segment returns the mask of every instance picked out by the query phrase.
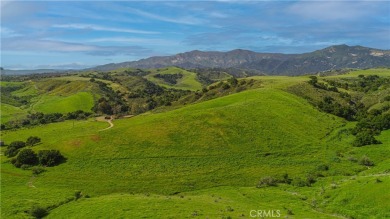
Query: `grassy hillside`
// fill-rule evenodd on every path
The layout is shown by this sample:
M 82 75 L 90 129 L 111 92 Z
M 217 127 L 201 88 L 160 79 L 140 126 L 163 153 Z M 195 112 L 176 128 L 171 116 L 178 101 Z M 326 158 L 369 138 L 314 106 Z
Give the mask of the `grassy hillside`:
M 192 90 L 194 91 L 203 89 L 202 88 L 202 84 L 195 78 L 197 78 L 196 73 L 190 72 L 186 70 L 180 68 L 174 67 L 170 67 L 168 68 L 155 70 L 154 72 L 144 77 L 147 79 L 157 84 L 168 88 L 172 88 L 188 90 Z M 182 76 L 183 77 L 179 79 L 176 84 L 170 84 L 166 82 L 165 81 L 155 77 L 158 74 L 164 75 L 181 74 Z
M 16 200 L 29 197 L 41 205 L 57 204 L 73 194 L 75 190 L 80 190 L 85 194 L 97 196 L 120 192 L 151 193 L 170 194 L 223 185 L 240 186 L 254 186 L 260 178 L 269 175 L 281 175 L 286 172 L 292 176 L 304 176 L 305 172 L 323 163 L 329 163 L 334 155 L 333 149 L 342 145 L 325 145 L 321 139 L 334 128 L 343 125 L 342 120 L 317 111 L 301 99 L 282 91 L 271 89 L 260 89 L 240 93 L 165 113 L 139 116 L 130 119 L 116 120 L 114 128 L 101 132 L 97 131 L 105 124 L 91 122 L 79 123 L 74 130 L 70 122 L 56 124 L 25 130 L 4 132 L 2 138 L 7 142 L 19 139 L 25 139 L 32 134 L 42 137 L 43 144 L 34 147 L 34 150 L 43 149 L 60 149 L 68 159 L 66 163 L 54 168 L 48 168 L 47 172 L 34 179 L 34 186 L 41 189 L 29 189 L 25 186 L 30 177 L 22 171 L 24 177 L 14 176 L 11 164 L 3 163 L 2 169 L 9 170 L 2 174 L 3 197 L 11 197 L 14 191 L 23 190 L 25 194 L 13 198 L 19 205 L 8 203 L 4 205 L 3 215 L 10 215 L 16 208 L 21 212 L 32 204 Z M 42 195 L 49 190 L 56 191 L 59 195 L 50 198 Z M 344 172 L 344 167 L 331 166 L 335 171 Z M 39 194 L 46 198 L 41 200 L 32 198 Z M 27 181 L 19 184 L 10 183 L 16 178 L 21 182 Z M 15 189 L 6 189 L 10 185 Z M 306 126 L 313 127 L 307 130 Z M 62 133 L 60 138 L 57 133 Z
M 21 109 L 18 107 L 3 103 L 1 105 L 0 112 L 1 118 L 1 122 L 4 123 L 10 120 L 17 119 L 21 118 L 27 114 L 27 112 L 26 111 Z
M 311 209 L 309 204 L 305 204 L 297 195 L 274 188 L 268 188 L 261 190 L 251 187 L 241 187 L 237 188 L 224 186 L 184 193 L 172 196 L 168 196 L 153 194 L 117 194 L 85 199 L 65 205 L 54 210 L 47 218 L 63 218 L 64 214 L 68 218 L 91 217 L 93 218 L 103 216 L 113 218 L 192 218 L 196 217 L 203 218 L 249 218 L 253 215 L 256 215 L 256 210 L 264 210 L 273 209 L 276 217 L 279 210 L 281 218 L 287 216 L 294 218 L 338 218 L 327 214 L 321 214 Z M 288 213 L 290 209 L 290 216 Z
M 38 101 L 33 105 L 32 110 L 39 112 L 48 113 L 56 112 L 63 113 L 72 112 L 78 110 L 82 110 L 86 112 L 91 112 L 91 110 L 94 105 L 94 99 L 92 94 L 87 92 L 78 92 L 78 93 L 65 97 L 61 96 L 47 95 L 42 95 Z
M 7 143 L 17 140 L 25 140 L 30 136 L 39 136 L 43 142 L 31 148 L 35 151 L 46 149 L 57 149 L 67 158 L 66 162 L 56 167 L 45 167 L 46 171 L 37 176 L 32 176 L 31 171 L 15 168 L 4 155 L 4 146 L 1 150 L 1 192 L 2 202 L 1 217 L 14 218 L 28 217 L 28 211 L 35 205 L 50 209 L 49 218 L 82 218 L 86 217 L 123 218 L 168 218 L 172 217 L 189 218 L 195 217 L 208 218 L 249 218 L 251 210 L 280 210 L 282 217 L 295 218 L 341 218 L 345 217 L 364 218 L 387 218 L 390 205 L 387 194 L 382 192 L 389 184 L 390 161 L 387 155 L 390 151 L 390 131 L 383 131 L 378 138 L 383 144 L 352 148 L 351 143 L 355 138 L 348 130 L 357 124 L 320 111 L 303 98 L 288 92 L 290 87 L 308 81 L 308 77 L 265 77 L 256 77 L 261 83 L 261 88 L 253 89 L 159 113 L 146 113 L 131 118 L 114 120 L 114 127 L 104 130 L 109 124 L 91 119 L 86 121 L 67 121 L 11 131 L 1 132 L 1 139 Z M 291 181 L 291 185 L 279 183 L 276 187 L 255 188 L 263 177 L 283 178 L 286 173 Z M 365 156 L 369 157 L 376 165 L 368 167 L 359 164 L 359 160 Z M 316 181 L 310 186 L 298 186 L 313 176 Z M 74 201 L 75 191 L 80 191 L 82 197 Z M 68 86 L 61 82 L 55 87 Z M 49 86 L 41 85 L 42 90 Z

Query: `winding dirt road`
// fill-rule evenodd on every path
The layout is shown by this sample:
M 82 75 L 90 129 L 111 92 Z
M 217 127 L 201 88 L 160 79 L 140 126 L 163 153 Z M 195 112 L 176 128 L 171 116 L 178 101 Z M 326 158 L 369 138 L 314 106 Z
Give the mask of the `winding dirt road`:
M 113 126 L 114 128 L 114 124 L 112 122 L 113 118 L 111 115 L 110 119 L 106 119 L 103 117 L 97 117 L 96 120 L 99 121 L 104 121 L 108 122 L 110 126 L 104 129 L 98 131 L 104 131 L 112 128 Z

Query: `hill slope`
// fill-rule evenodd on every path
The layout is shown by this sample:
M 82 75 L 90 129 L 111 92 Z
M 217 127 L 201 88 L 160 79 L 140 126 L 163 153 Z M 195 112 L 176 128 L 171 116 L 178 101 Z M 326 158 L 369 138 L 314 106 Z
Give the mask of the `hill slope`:
M 78 217 L 99 215 L 103 217 L 168 217 L 174 215 L 185 217 L 199 216 L 204 217 L 248 217 L 251 209 L 281 209 L 283 217 L 310 218 L 327 218 L 344 217 L 367 218 L 364 208 L 369 208 L 378 217 L 387 217 L 388 201 L 378 205 L 372 200 L 386 200 L 387 195 L 377 192 L 388 186 L 389 152 L 389 131 L 383 132 L 378 138 L 384 144 L 359 147 L 350 146 L 353 138 L 347 130 L 356 124 L 319 111 L 303 99 L 283 90 L 292 85 L 306 81 L 308 77 L 259 77 L 263 84 L 263 88 L 246 91 L 188 106 L 167 112 L 142 114 L 128 119 L 114 120 L 114 127 L 103 131 L 109 124 L 95 121 L 69 121 L 14 131 L 1 132 L 1 137 L 6 143 L 17 140 L 24 140 L 31 136 L 40 136 L 42 143 L 33 147 L 35 151 L 45 149 L 57 149 L 68 158 L 66 162 L 58 166 L 45 168 L 46 172 L 34 177 L 30 171 L 14 168 L 7 158 L 1 155 L 1 197 L 7 202 L 2 202 L 2 218 L 24 218 L 31 206 L 38 205 L 51 210 L 49 217 L 57 218 L 64 215 Z M 269 176 L 280 179 L 285 176 L 292 180 L 292 185 L 281 184 L 268 188 L 255 188 L 261 178 Z M 348 184 L 363 191 L 368 186 L 359 182 L 368 182 L 375 195 L 367 197 L 368 204 L 348 188 Z M 369 156 L 375 163 L 374 167 L 367 168 L 355 161 L 365 155 Z M 317 182 L 310 186 L 296 186 L 315 175 Z M 75 191 L 81 191 L 83 198 L 74 201 Z M 384 182 L 373 182 L 378 177 Z

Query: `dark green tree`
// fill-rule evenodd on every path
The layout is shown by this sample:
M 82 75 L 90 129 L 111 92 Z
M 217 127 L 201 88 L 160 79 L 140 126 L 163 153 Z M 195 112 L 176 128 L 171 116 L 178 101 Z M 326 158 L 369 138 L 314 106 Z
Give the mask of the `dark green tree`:
M 64 159 L 63 155 L 57 150 L 41 150 L 39 151 L 38 152 L 38 160 L 40 165 L 47 166 L 53 166 L 57 165 L 63 161 Z
M 38 158 L 35 152 L 31 149 L 26 148 L 21 150 L 16 157 L 14 165 L 18 167 L 24 164 L 29 165 L 34 165 L 38 163 Z
M 25 147 L 26 146 L 25 142 L 21 141 L 13 141 L 15 142 L 11 142 L 10 144 L 7 148 L 4 153 L 7 157 L 13 157 L 13 156 L 17 155 L 17 154 L 21 148 Z
M 39 143 L 40 141 L 41 143 L 41 139 L 39 137 L 35 136 L 31 136 L 27 139 L 26 144 L 28 146 L 34 146 L 34 145 Z

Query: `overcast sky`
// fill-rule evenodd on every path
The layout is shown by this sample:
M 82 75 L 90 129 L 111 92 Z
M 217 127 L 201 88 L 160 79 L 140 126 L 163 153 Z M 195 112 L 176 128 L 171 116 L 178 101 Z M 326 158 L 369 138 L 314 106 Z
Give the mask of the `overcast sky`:
M 382 49 L 390 49 L 390 1 L 215 1 L 63 1 L 1 1 L 1 66 L 8 69 L 65 68 L 83 68 L 108 63 L 129 61 L 159 55 L 169 55 L 193 50 L 226 51 L 240 48 L 261 52 L 302 53 L 324 48 L 336 44 L 359 45 Z

